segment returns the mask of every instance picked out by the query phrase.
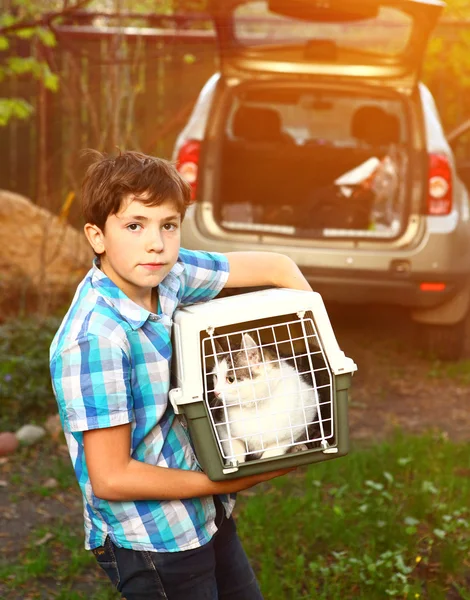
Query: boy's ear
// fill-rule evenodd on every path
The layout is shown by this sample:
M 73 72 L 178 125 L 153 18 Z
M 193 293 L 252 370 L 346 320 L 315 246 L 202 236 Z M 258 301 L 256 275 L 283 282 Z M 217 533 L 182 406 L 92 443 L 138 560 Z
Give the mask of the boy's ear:
M 87 223 L 84 227 L 84 232 L 87 239 L 96 254 L 101 254 L 105 252 L 104 240 L 104 236 L 102 230 L 94 224 Z

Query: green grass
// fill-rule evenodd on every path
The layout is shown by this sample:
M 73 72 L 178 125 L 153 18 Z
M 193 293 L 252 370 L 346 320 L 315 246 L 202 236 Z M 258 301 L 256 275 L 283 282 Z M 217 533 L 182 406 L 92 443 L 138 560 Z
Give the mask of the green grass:
M 69 522 L 58 519 L 52 526 L 35 528 L 29 536 L 26 546 L 15 564 L 0 563 L 0 581 L 4 582 L 8 591 L 6 598 L 18 599 L 53 598 L 57 600 L 117 600 L 120 596 L 114 590 L 104 575 L 100 571 L 92 554 L 83 548 L 83 537 L 82 526 L 71 529 Z M 79 588 L 86 588 L 82 592 Z
M 438 379 L 451 379 L 463 385 L 470 385 L 470 360 L 467 359 L 455 362 L 445 362 L 435 361 L 430 370 L 429 371 L 429 376 Z
M 0 326 L 0 404 L 2 408 L 0 416 L 0 431 L 15 430 L 25 423 L 39 422 L 43 420 L 44 416 L 56 412 L 57 408 L 51 385 L 49 366 L 49 347 L 54 335 L 60 324 L 60 317 L 49 317 L 42 320 L 36 318 L 11 320 Z
M 438 435 L 416 437 L 397 435 L 393 440 L 366 448 L 355 448 L 348 457 L 309 467 L 250 491 L 249 495 L 240 495 L 237 508 L 239 534 L 256 570 L 266 600 L 383 600 L 387 598 L 439 600 L 454 599 L 470 600 L 469 586 L 470 566 L 470 456 L 467 445 L 453 443 Z M 0 581 L 5 582 L 7 593 L 0 597 L 16 599 L 47 597 L 62 600 L 112 600 L 117 598 L 106 578 L 101 573 L 90 553 L 84 550 L 81 520 L 77 514 L 74 519 L 59 517 L 47 526 L 36 527 L 30 534 L 20 555 L 14 562 L 0 564 Z M 28 463 L 29 476 L 24 476 L 18 493 L 39 499 L 43 494 L 37 481 L 52 475 L 58 480 L 61 492 L 70 498 L 78 494 L 67 456 L 44 466 L 44 454 L 25 449 L 21 464 Z M 15 486 L 10 482 L 10 493 L 16 493 Z M 48 446 L 45 451 L 49 457 L 54 454 Z
M 460 590 L 469 589 L 464 577 L 470 575 L 470 511 L 467 504 L 470 493 L 470 459 L 467 446 L 453 444 L 438 437 L 397 437 L 391 442 L 355 452 L 346 458 L 309 468 L 307 472 L 276 481 L 263 494 L 242 498 L 239 504 L 239 531 L 249 555 L 253 557 L 266 600 L 348 599 L 381 600 L 387 597 L 445 599 L 449 589 Z

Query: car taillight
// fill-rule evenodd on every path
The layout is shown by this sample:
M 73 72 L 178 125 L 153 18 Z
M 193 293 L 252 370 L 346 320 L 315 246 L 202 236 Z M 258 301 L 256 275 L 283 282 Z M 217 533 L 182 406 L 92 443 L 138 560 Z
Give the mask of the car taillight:
M 429 161 L 428 199 L 427 208 L 428 215 L 446 215 L 451 212 L 452 204 L 452 172 L 450 163 L 447 156 L 442 154 L 430 154 Z
M 199 160 L 201 143 L 195 140 L 188 140 L 183 144 L 179 150 L 177 158 L 177 163 L 176 165 L 179 172 L 191 186 L 191 200 L 195 202 L 196 196 Z

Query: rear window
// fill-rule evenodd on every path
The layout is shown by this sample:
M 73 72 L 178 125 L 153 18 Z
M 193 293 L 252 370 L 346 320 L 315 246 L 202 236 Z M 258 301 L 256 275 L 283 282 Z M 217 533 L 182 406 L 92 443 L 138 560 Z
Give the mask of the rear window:
M 237 41 L 243 46 L 276 46 L 295 43 L 313 44 L 318 43 L 331 43 L 340 49 L 366 54 L 395 56 L 404 52 L 410 40 L 413 24 L 412 17 L 393 7 L 380 6 L 376 14 L 364 15 L 339 14 L 317 15 L 321 22 L 314 22 L 315 15 L 308 16 L 297 9 L 297 14 L 282 14 L 274 8 L 270 8 L 270 2 L 261 0 L 239 5 L 234 11 L 234 30 Z
M 268 110 L 276 114 L 283 135 L 287 134 L 298 146 L 315 144 L 319 146 L 324 145 L 355 148 L 360 143 L 366 142 L 370 128 L 381 130 L 385 139 L 389 134 L 395 143 L 404 143 L 406 136 L 405 115 L 401 101 L 393 99 L 373 99 L 325 92 L 301 92 L 294 90 L 253 89 L 245 92 L 241 98 L 237 99 L 232 109 L 232 117 L 240 107 Z M 393 135 L 388 131 L 393 128 Z M 378 130 L 373 136 L 378 137 Z M 368 130 L 362 133 L 362 129 Z

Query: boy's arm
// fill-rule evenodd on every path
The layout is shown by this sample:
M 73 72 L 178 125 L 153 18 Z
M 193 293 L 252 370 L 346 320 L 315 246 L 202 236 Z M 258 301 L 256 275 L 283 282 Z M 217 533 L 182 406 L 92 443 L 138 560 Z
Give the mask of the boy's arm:
M 286 473 L 292 469 L 280 470 L 260 475 L 245 477 L 224 482 L 213 482 L 202 472 L 160 467 L 132 459 L 130 455 L 131 425 L 126 424 L 108 428 L 85 431 L 83 435 L 86 462 L 94 494 L 100 498 L 111 501 L 142 500 L 169 500 L 201 497 L 209 495 L 233 493 Z
M 254 252 L 237 252 L 227 253 L 226 256 L 229 262 L 229 275 L 225 287 L 244 287 L 271 286 L 288 288 L 309 291 L 313 290 L 294 261 L 285 255 L 277 253 L 265 252 Z

